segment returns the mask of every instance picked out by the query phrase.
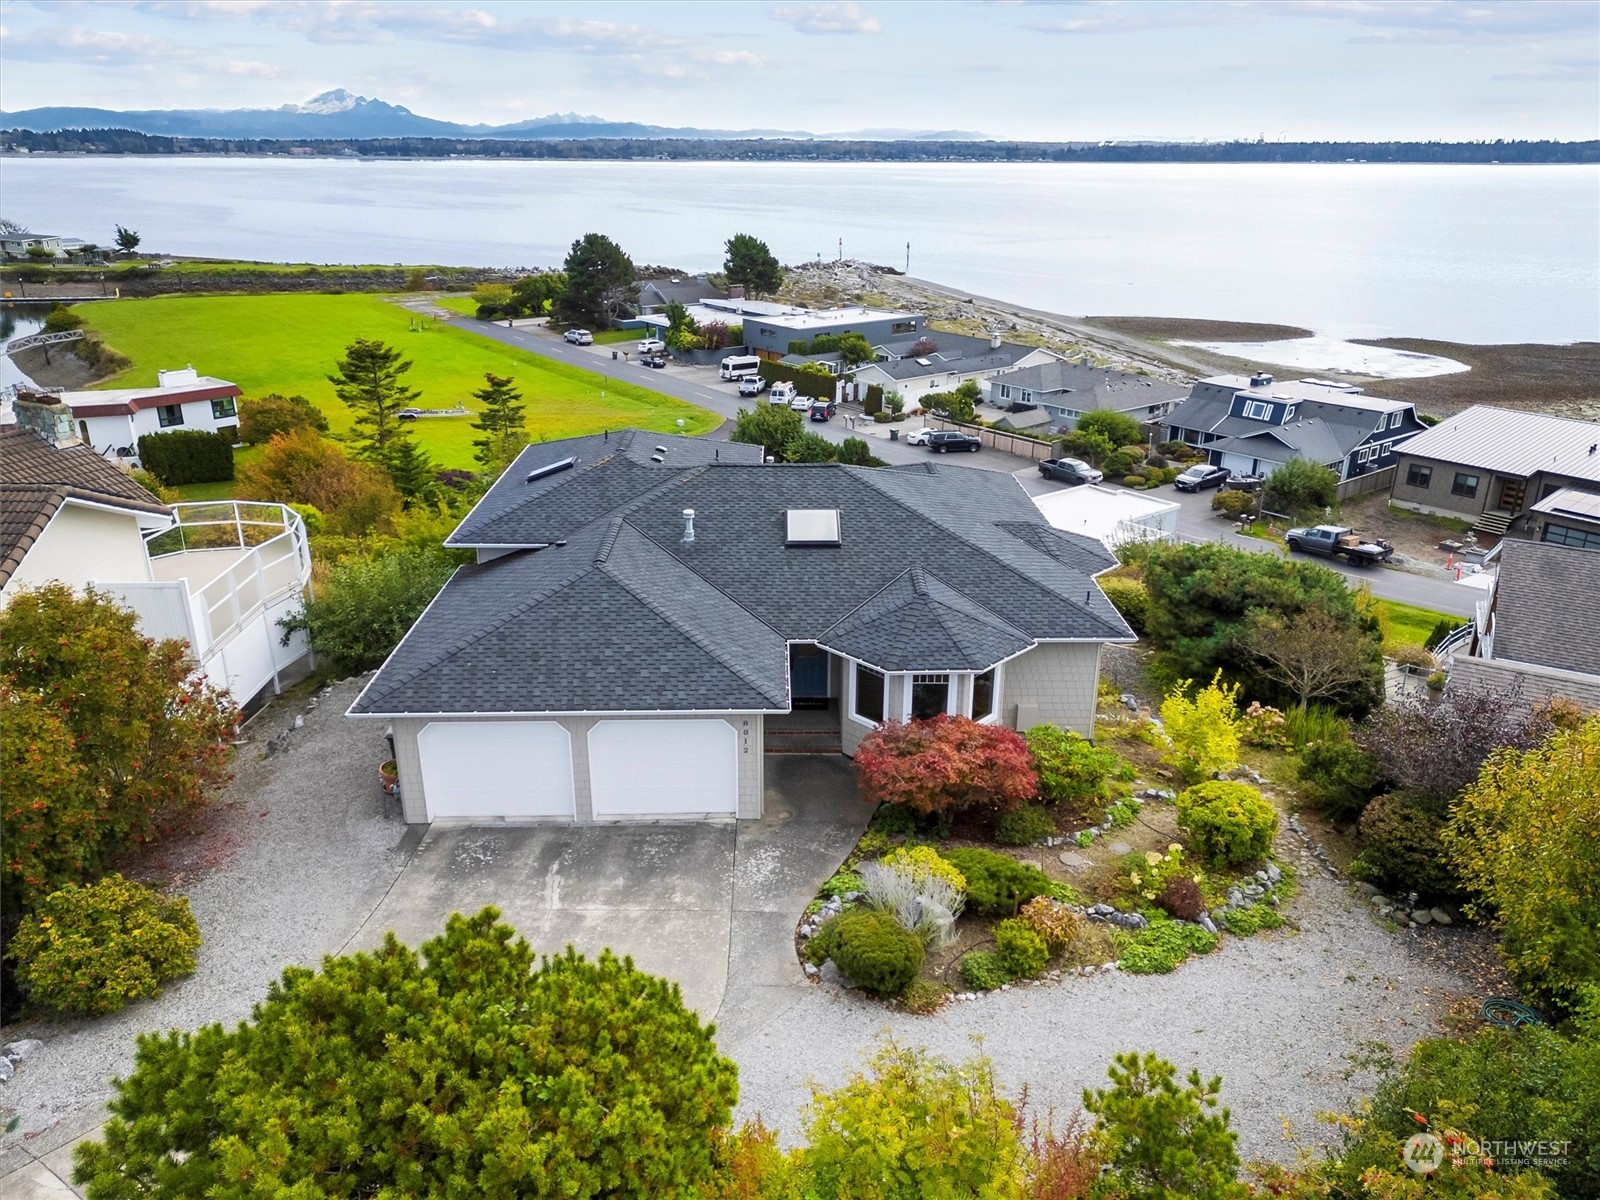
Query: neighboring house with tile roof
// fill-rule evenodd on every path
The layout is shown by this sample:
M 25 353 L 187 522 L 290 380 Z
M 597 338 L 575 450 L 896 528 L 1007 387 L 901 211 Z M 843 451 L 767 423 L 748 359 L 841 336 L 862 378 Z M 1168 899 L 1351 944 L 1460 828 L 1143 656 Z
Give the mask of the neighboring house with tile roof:
M 1330 467 L 1347 486 L 1373 473 L 1394 469 L 1400 445 L 1424 431 L 1412 403 L 1365 395 L 1359 386 L 1314 379 L 1277 382 L 1271 374 L 1259 373 L 1253 376 L 1222 375 L 1197 381 L 1187 398 L 1163 418 L 1165 440 L 1182 442 L 1207 452 L 1210 462 L 1240 475 L 1269 475 L 1290 459 L 1299 458 Z M 1349 491 L 1372 490 L 1350 486 Z
M 1090 412 L 1107 410 L 1121 412 L 1143 424 L 1161 420 L 1189 393 L 1181 387 L 1143 376 L 1095 366 L 1088 362 L 1053 358 L 1041 363 L 1018 363 L 1019 368 L 996 376 L 989 385 L 989 403 L 1001 407 L 1033 406 L 1048 415 L 1052 428 L 1058 431 L 1075 429 L 1078 419 Z
M 1497 536 L 1524 526 L 1542 530 L 1552 523 L 1533 510 L 1562 490 L 1600 492 L 1600 423 L 1488 406 L 1472 406 L 1428 429 L 1401 448 L 1389 502 L 1399 507 L 1470 520 L 1476 530 Z M 1598 529 L 1600 522 L 1571 514 L 1553 523 L 1562 528 Z
M 92 587 L 112 595 L 135 612 L 147 636 L 187 641 L 200 671 L 243 705 L 306 670 L 310 650 L 302 632 L 283 645 L 278 620 L 299 609 L 310 574 L 309 550 L 302 519 L 285 505 L 239 502 L 165 505 L 77 437 L 73 411 L 65 405 L 19 397 L 14 404 L 17 423 L 0 429 L 0 607 L 23 589 L 61 582 L 75 589 Z
M 1600 549 L 1584 549 L 1557 543 L 1504 539 L 1487 560 L 1498 570 L 1488 597 L 1478 603 L 1473 636 L 1466 651 L 1457 652 L 1451 661 L 1450 686 L 1474 685 L 1503 690 L 1518 688 L 1527 702 L 1534 703 L 1557 695 L 1589 709 L 1600 709 Z
M 929 463 L 885 470 L 826 464 L 763 464 L 759 447 L 631 431 L 529 446 L 445 542 L 476 551 L 477 562 L 460 568 L 363 691 L 349 713 L 390 722 L 407 821 L 507 819 L 589 820 L 760 817 L 764 750 L 799 731 L 849 755 L 883 721 L 951 713 L 1021 729 L 1048 721 L 1092 736 L 1100 646 L 1134 638 L 1094 581 L 1116 561 L 1098 541 L 1052 529 L 1010 475 Z
M 223 433 L 237 439 L 239 420 L 237 403 L 242 389 L 229 381 L 201 376 L 192 368 L 159 371 L 157 387 L 32 393 L 25 387 L 19 390 L 21 396 L 63 403 L 71 409 L 77 438 L 104 456 L 138 465 L 137 448 L 141 436 L 180 430 Z

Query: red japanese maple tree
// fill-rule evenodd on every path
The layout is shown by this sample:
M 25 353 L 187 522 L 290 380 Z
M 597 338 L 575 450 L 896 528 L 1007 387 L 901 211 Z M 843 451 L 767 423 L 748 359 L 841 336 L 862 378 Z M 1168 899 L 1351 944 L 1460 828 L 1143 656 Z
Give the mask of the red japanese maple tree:
M 929 720 L 886 723 L 865 738 L 854 759 L 859 785 L 868 802 L 901 804 L 921 813 L 939 813 L 977 806 L 1005 811 L 1015 809 L 1037 793 L 1037 778 L 1025 739 L 1012 730 L 959 717 L 941 715 Z

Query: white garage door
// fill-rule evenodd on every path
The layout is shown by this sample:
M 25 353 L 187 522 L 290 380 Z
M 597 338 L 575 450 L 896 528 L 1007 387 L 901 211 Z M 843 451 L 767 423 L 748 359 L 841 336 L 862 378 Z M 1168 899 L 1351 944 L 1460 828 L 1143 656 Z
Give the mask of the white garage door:
M 737 736 L 732 726 L 723 720 L 601 720 L 588 733 L 594 816 L 604 818 L 717 813 L 734 814 L 737 809 Z
M 574 816 L 574 788 L 569 733 L 553 721 L 504 722 L 433 722 L 422 730 L 418 739 L 423 783 L 429 819 L 567 817 Z

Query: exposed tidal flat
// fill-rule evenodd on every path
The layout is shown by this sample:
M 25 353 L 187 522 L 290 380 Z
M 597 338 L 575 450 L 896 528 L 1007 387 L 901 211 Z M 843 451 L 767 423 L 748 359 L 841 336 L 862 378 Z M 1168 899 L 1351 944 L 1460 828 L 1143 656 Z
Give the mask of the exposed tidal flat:
M 140 229 L 146 245 L 163 253 L 311 262 L 426 262 L 535 267 L 559 264 L 572 240 L 591 230 L 612 235 L 638 261 L 715 270 L 731 233 L 753 232 L 789 263 L 846 256 L 910 269 L 914 275 L 1054 313 L 1133 313 L 1291 324 L 1328 338 L 1426 338 L 1463 344 L 1567 343 L 1600 339 L 1600 169 L 1595 166 L 1455 166 L 1352 164 L 846 164 L 655 162 L 391 161 L 266 158 L 84 157 L 5 158 L 0 165 L 9 216 L 37 230 L 107 241 L 114 222 Z

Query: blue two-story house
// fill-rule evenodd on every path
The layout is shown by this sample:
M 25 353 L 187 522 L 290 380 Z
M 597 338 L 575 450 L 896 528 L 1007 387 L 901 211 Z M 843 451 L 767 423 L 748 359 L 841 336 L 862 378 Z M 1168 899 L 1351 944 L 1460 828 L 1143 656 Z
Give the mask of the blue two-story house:
M 1163 425 L 1166 439 L 1185 443 L 1207 452 L 1210 462 L 1240 475 L 1268 475 L 1294 457 L 1329 466 L 1343 483 L 1396 464 L 1395 446 L 1425 429 L 1411 403 L 1365 395 L 1358 386 L 1315 379 L 1278 382 L 1269 373 L 1250 376 L 1224 375 L 1197 381 L 1188 398 L 1166 415 Z

